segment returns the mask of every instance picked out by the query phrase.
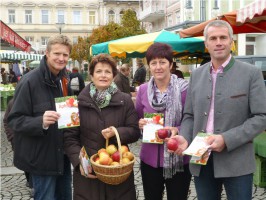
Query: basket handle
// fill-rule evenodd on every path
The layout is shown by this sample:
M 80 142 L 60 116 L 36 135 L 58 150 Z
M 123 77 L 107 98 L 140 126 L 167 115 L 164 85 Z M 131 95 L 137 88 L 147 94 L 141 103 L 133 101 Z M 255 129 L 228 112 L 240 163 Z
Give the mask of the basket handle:
M 110 128 L 114 131 L 117 141 L 118 145 L 118 149 L 120 157 L 120 165 L 122 162 L 122 158 L 121 145 L 121 141 L 118 133 L 116 128 L 113 126 L 108 127 Z M 106 148 L 109 144 L 109 139 L 110 138 L 106 139 Z

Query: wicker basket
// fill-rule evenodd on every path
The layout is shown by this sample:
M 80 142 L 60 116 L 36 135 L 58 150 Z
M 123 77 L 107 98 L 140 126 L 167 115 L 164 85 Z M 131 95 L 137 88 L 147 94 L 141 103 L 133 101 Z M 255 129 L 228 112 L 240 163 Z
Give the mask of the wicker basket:
M 121 165 L 114 166 L 102 165 L 95 163 L 95 157 L 99 156 L 96 154 L 92 155 L 90 159 L 93 169 L 98 179 L 107 184 L 116 185 L 117 185 L 123 182 L 128 178 L 132 171 L 135 160 L 135 156 L 134 155 L 134 159 L 127 164 L 121 164 L 122 157 L 121 148 L 121 143 L 119 135 L 115 127 L 109 127 L 112 128 L 115 133 L 116 139 L 117 139 L 119 154 L 120 152 L 120 163 Z M 106 148 L 108 145 L 109 141 L 107 138 L 106 143 Z

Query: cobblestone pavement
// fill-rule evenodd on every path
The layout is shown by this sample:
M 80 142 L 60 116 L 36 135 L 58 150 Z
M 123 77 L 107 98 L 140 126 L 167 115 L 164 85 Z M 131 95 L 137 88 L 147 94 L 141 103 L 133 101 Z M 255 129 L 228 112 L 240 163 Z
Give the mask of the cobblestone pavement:
M 2 118 L 5 112 L 1 112 L 1 191 L 0 200 L 34 200 L 30 196 L 30 189 L 26 185 L 26 180 L 23 172 L 17 169 L 13 165 L 13 152 L 4 132 L 2 122 Z M 144 200 L 143 190 L 142 185 L 141 176 L 139 168 L 139 157 L 137 157 L 134 168 L 135 178 L 135 182 L 138 200 Z M 260 188 L 253 186 L 253 200 L 266 200 L 266 188 Z M 193 180 L 192 180 L 190 188 L 188 200 L 195 200 L 197 199 Z M 130 149 L 134 152 L 134 154 L 138 156 L 141 142 L 139 141 L 130 145 Z M 226 200 L 225 194 L 223 192 L 222 200 Z M 163 198 L 166 200 L 166 197 Z

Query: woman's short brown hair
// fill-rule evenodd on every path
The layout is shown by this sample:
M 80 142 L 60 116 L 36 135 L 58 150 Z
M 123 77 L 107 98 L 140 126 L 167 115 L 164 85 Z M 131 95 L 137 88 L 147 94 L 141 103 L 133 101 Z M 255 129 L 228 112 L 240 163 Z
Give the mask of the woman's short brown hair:
M 113 76 L 115 77 L 117 74 L 118 73 L 116 60 L 113 58 L 108 54 L 100 54 L 98 55 L 93 57 L 90 64 L 89 71 L 90 75 L 93 76 L 93 73 L 95 69 L 96 64 L 99 63 L 105 63 L 110 65 L 112 69 Z
M 163 58 L 167 59 L 170 63 L 171 65 L 173 62 L 173 51 L 171 46 L 167 44 L 163 43 L 153 43 L 148 49 L 146 53 L 146 59 L 148 64 L 150 64 L 150 61 L 157 58 Z

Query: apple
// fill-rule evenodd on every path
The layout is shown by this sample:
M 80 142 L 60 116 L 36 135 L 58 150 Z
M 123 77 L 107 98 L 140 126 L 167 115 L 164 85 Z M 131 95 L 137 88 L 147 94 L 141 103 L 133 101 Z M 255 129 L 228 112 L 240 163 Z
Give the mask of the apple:
M 128 151 L 129 152 L 125 152 L 122 156 L 124 158 L 128 158 L 131 162 L 134 158 L 134 157 L 133 153 L 132 153 Z
M 108 153 L 104 152 L 101 152 L 99 156 L 99 163 L 103 165 L 109 165 L 110 161 L 110 157 L 109 157 Z
M 122 154 L 129 151 L 129 150 L 127 146 L 123 145 L 121 147 L 121 154 L 124 155 Z
M 111 144 L 112 145 L 108 145 L 106 148 L 107 153 L 110 155 L 111 155 L 117 151 L 117 149 L 115 145 Z
M 98 154 L 99 156 L 101 152 L 106 152 L 106 149 L 104 148 L 100 148 L 102 149 L 98 150 Z
M 69 107 L 73 107 L 75 99 L 71 97 L 72 98 L 67 99 L 66 101 L 66 105 Z
M 120 163 L 115 161 L 114 161 L 109 165 L 113 166 L 117 166 L 121 164 Z
M 160 119 L 161 119 L 160 115 L 154 115 L 156 116 L 152 116 L 154 117 L 152 118 L 154 123 L 157 124 L 159 124 Z
M 120 160 L 120 155 L 119 151 L 116 151 L 116 152 L 112 154 L 112 157 L 113 161 L 119 162 Z
M 168 149 L 173 151 L 177 150 L 178 146 L 178 141 L 176 139 L 172 138 L 170 138 L 167 143 L 167 147 Z
M 129 158 L 122 158 L 122 164 L 128 164 L 130 162 Z
M 166 129 L 159 129 L 158 131 L 157 129 L 157 134 L 160 139 L 164 139 L 170 136 L 170 132 L 171 134 L 170 130 Z

